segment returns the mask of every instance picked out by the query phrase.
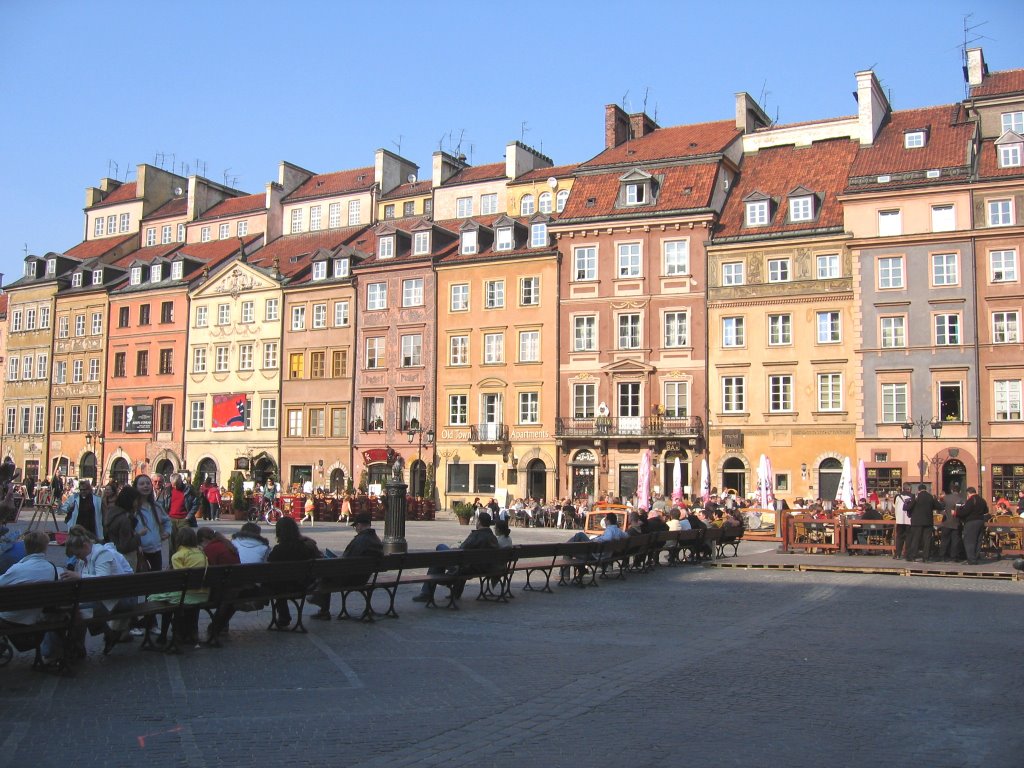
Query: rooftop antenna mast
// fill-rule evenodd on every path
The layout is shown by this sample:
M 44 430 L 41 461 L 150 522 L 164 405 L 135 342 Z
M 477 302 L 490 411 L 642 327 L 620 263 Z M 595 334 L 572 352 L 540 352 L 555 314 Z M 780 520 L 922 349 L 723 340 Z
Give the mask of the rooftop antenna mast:
M 643 102 L 642 101 L 643 106 L 642 110 L 646 115 L 647 103 L 650 86 L 645 87 Z
M 970 93 L 970 85 L 967 79 L 966 69 L 967 65 L 967 50 L 970 45 L 981 40 L 993 40 L 993 38 L 980 34 L 973 34 L 975 30 L 989 23 L 986 21 L 971 25 L 970 21 L 974 14 L 970 13 L 964 15 L 962 20 L 963 30 L 963 39 L 962 43 L 959 47 L 961 54 L 961 61 L 964 69 L 965 89 L 965 97 L 969 97 Z
M 527 121 L 521 121 L 521 137 L 520 141 L 525 144 L 525 135 L 529 130 Z
M 401 148 L 403 136 L 402 134 L 399 134 L 397 142 L 393 141 L 392 142 L 393 145 L 396 146 L 397 154 L 401 156 Z
M 108 159 L 108 169 L 107 173 L 108 177 L 112 178 L 117 179 L 119 172 L 119 167 L 116 161 L 111 160 L 113 159 Z M 113 173 L 111 173 L 111 169 L 113 169 Z

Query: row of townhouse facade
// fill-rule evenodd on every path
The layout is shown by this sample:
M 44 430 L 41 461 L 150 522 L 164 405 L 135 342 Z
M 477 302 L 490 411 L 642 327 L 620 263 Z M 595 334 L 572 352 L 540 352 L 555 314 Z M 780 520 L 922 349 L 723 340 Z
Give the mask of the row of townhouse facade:
M 632 496 L 643 454 L 652 451 L 655 491 L 670 491 L 677 460 L 689 491 L 698 489 L 701 460 L 708 460 L 714 484 L 749 494 L 760 454 L 771 457 L 779 496 L 833 497 L 844 459 L 864 460 L 868 490 L 888 491 L 906 481 L 980 484 L 987 495 L 1007 494 L 1024 484 L 1023 347 L 1020 334 L 1024 116 L 1024 70 L 988 73 L 980 48 L 967 51 L 968 98 L 954 105 L 893 111 L 872 71 L 858 73 L 855 116 L 776 126 L 746 93 L 737 94 L 734 119 L 662 128 L 648 116 L 605 107 L 605 150 L 588 161 L 562 167 L 519 141 L 508 144 L 503 162 L 475 167 L 443 151 L 433 154 L 430 179 L 419 179 L 415 163 L 378 149 L 372 166 L 321 175 L 285 162 L 262 194 L 250 194 L 143 165 L 132 184 L 107 180 L 87 191 L 84 241 L 65 252 L 26 257 L 25 274 L 6 289 L 2 448 L 27 475 L 69 474 L 96 477 L 188 470 L 226 485 L 232 472 L 333 488 L 383 484 L 397 460 L 408 465 L 414 494 L 434 483 L 439 501 L 478 496 Z

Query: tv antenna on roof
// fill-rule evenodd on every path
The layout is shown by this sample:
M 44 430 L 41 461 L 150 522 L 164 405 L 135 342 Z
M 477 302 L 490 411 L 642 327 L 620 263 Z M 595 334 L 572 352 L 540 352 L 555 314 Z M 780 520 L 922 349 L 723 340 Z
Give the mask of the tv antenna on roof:
M 970 13 L 963 16 L 963 41 L 958 47 L 961 52 L 961 58 L 964 69 L 965 89 L 965 96 L 969 97 L 970 93 L 970 87 L 967 75 L 967 50 L 968 46 L 981 40 L 994 40 L 986 35 L 977 34 L 972 37 L 971 34 L 977 29 L 987 24 L 987 20 L 978 24 L 970 25 L 969 21 L 974 14 Z
M 643 107 L 642 111 L 646 114 L 647 101 L 650 88 L 648 85 L 645 89 L 643 101 Z
M 529 131 L 528 122 L 524 120 L 521 123 L 521 141 L 525 144 L 525 133 Z
M 397 154 L 401 155 L 401 147 L 403 136 L 402 134 L 399 134 L 397 142 L 393 141 L 392 140 L 392 144 L 396 147 Z
M 113 159 L 108 159 L 108 177 L 116 179 L 119 173 L 119 167 L 117 162 L 112 160 Z M 113 173 L 111 173 L 111 169 L 113 169 Z

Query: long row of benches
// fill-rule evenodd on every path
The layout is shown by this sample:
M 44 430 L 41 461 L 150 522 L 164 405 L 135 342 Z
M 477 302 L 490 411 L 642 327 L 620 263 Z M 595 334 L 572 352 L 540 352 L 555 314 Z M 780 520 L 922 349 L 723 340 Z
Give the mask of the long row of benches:
M 727 545 L 737 550 L 743 529 L 713 529 L 652 533 L 606 542 L 573 542 L 516 546 L 508 549 L 426 551 L 387 555 L 377 560 L 366 558 L 330 558 L 296 562 L 235 565 L 18 585 L 0 588 L 0 611 L 46 608 L 42 620 L 32 626 L 0 625 L 0 635 L 35 637 L 36 666 L 43 664 L 39 646 L 43 632 L 56 632 L 64 638 L 63 648 L 69 648 L 80 608 L 121 601 L 113 611 L 98 609 L 92 622 L 121 619 L 142 620 L 168 612 L 180 617 L 187 608 L 214 612 L 230 605 L 244 610 L 272 606 L 269 629 L 304 632 L 303 609 L 309 594 L 340 594 L 342 602 L 338 617 L 370 621 L 379 616 L 397 618 L 396 601 L 399 586 L 425 585 L 448 589 L 442 607 L 456 609 L 466 581 L 478 581 L 477 600 L 505 602 L 512 598 L 512 578 L 519 573 L 525 577 L 524 591 L 552 592 L 551 581 L 557 572 L 559 585 L 596 586 L 599 579 L 624 579 L 629 571 L 645 572 L 659 565 L 663 553 L 667 566 L 699 561 L 715 553 L 722 556 Z M 296 623 L 281 621 L 277 609 L 279 601 L 288 601 L 295 606 Z M 208 590 L 209 598 L 201 603 L 186 603 L 186 591 Z M 173 602 L 148 600 L 150 595 L 177 595 Z M 387 606 L 374 605 L 374 595 L 384 594 Z M 148 628 L 142 647 L 153 647 Z M 168 650 L 176 650 L 176 637 L 171 635 Z M 431 592 L 426 606 L 438 607 Z M 357 594 L 361 600 L 355 608 L 349 606 Z M 65 658 L 57 666 L 66 668 Z

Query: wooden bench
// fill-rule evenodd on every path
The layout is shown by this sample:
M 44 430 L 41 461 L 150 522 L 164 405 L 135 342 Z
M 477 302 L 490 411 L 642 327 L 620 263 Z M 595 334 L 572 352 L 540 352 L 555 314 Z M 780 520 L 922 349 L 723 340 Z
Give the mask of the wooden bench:
M 43 607 L 51 609 L 44 612 L 38 621 L 29 625 L 14 624 L 7 622 L 0 623 L 0 636 L 21 638 L 26 641 L 18 644 L 26 649 L 35 649 L 33 668 L 42 668 L 44 664 L 41 645 L 46 632 L 54 632 L 64 638 L 68 635 L 74 613 L 79 585 L 78 581 L 48 581 L 22 584 L 0 588 L 0 612 L 36 609 Z M 57 660 L 57 671 L 64 672 L 68 668 L 68 649 L 66 643 L 62 643 L 63 653 Z
M 418 585 L 431 584 L 435 587 L 442 586 L 448 589 L 447 607 L 456 609 L 454 592 L 456 582 L 464 582 L 466 578 L 456 572 L 464 560 L 464 553 L 474 550 L 451 549 L 434 551 L 410 552 L 388 555 L 384 557 L 380 565 L 380 574 L 387 574 L 384 578 L 378 577 L 375 581 L 374 590 L 383 590 L 388 596 L 389 605 L 383 615 L 397 618 L 398 614 L 395 609 L 397 590 L 400 585 Z M 409 573 L 411 571 L 425 571 L 432 568 L 445 570 L 443 574 Z M 426 603 L 427 607 L 437 607 L 432 594 Z M 489 552 L 498 550 L 481 550 Z
M 333 594 L 339 593 L 343 601 L 337 619 L 346 619 L 354 617 L 348 608 L 348 599 L 356 593 L 363 598 L 363 607 L 357 618 L 362 621 L 373 621 L 373 613 L 371 605 L 372 594 L 379 576 L 382 558 L 376 558 L 368 557 L 328 558 L 313 561 L 313 576 L 316 580 L 315 593 Z M 361 578 L 361 583 L 353 583 Z
M 515 564 L 512 569 L 513 573 L 524 573 L 526 577 L 526 582 L 522 589 L 526 591 L 537 591 L 549 593 L 554 593 L 550 585 L 551 575 L 559 558 L 565 551 L 566 543 L 547 543 L 530 545 L 517 545 L 513 548 L 517 556 Z M 540 587 L 534 587 L 531 580 L 533 575 L 539 571 L 544 577 L 545 583 Z
M 721 558 L 725 556 L 725 549 L 729 546 L 733 546 L 733 557 L 738 556 L 738 549 L 744 534 L 745 530 L 743 526 L 735 525 L 733 526 L 725 526 L 718 528 L 720 535 L 716 547 L 716 557 Z

